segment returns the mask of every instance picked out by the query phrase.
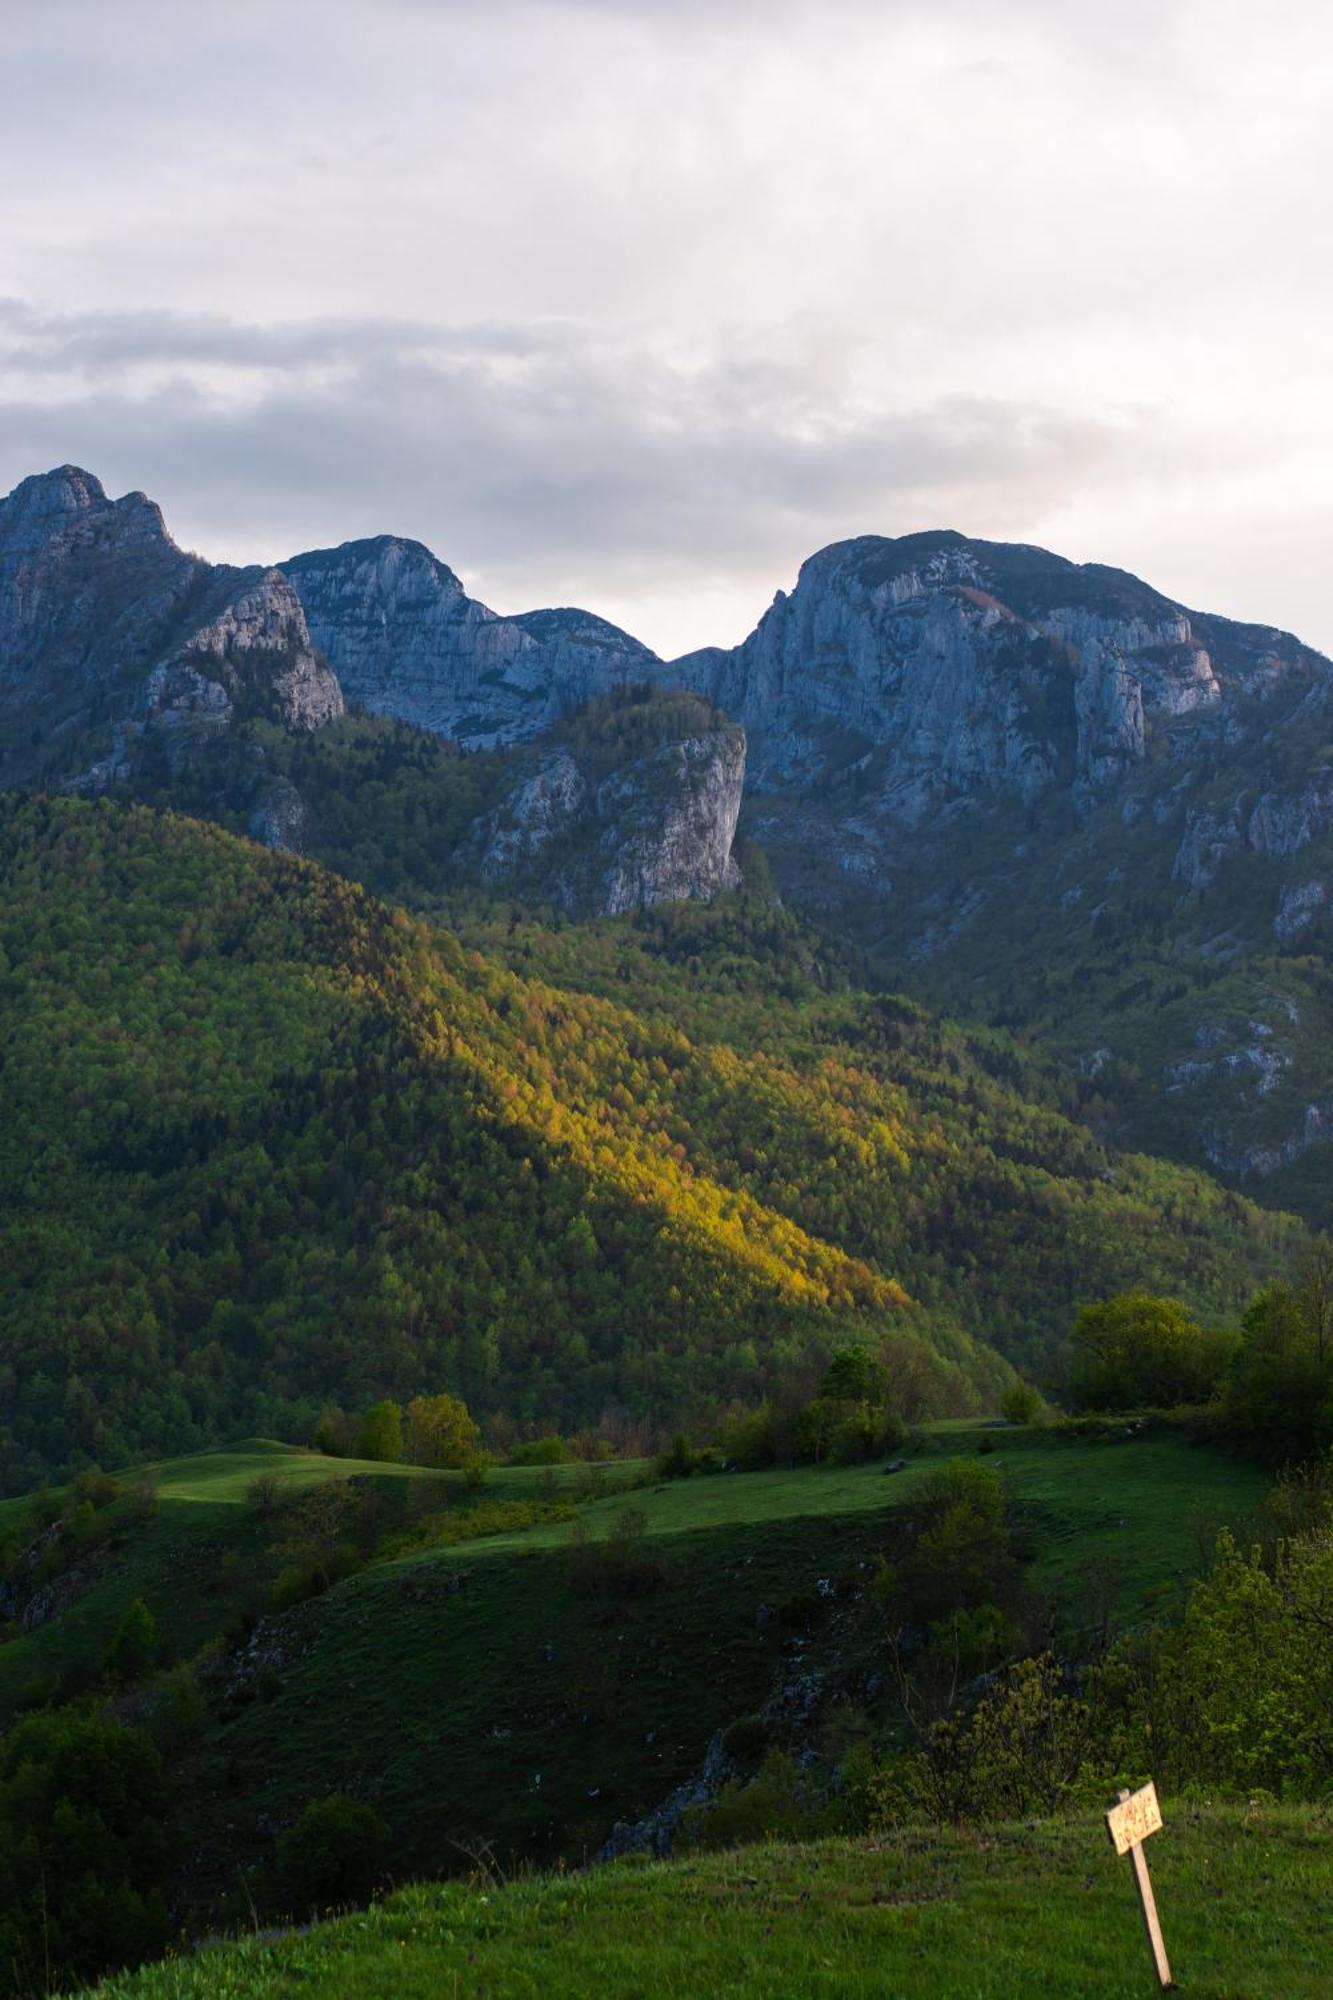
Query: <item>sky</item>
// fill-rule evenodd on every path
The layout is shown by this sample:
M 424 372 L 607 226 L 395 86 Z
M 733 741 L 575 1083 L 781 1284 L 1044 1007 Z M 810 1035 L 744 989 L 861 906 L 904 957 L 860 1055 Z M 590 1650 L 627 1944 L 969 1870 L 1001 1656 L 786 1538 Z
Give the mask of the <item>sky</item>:
M 0 488 L 66 460 L 158 499 L 178 540 L 217 560 L 267 561 L 370 533 L 421 538 L 499 611 L 579 603 L 621 623 L 665 655 L 742 638 L 808 553 L 844 536 L 949 527 L 1129 568 L 1187 604 L 1286 627 L 1332 652 L 1333 324 L 1333 10 L 1314 0 L 737 0 L 0 0 Z

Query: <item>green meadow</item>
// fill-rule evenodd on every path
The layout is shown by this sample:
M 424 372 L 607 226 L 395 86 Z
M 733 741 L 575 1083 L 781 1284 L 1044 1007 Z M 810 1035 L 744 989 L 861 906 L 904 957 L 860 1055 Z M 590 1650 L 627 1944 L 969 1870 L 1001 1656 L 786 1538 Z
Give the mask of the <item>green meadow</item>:
M 1115 1857 L 1099 1819 L 955 1832 L 934 1829 L 869 1840 L 749 1848 L 662 1864 L 618 1864 L 583 1873 L 415 1887 L 370 1910 L 276 1937 L 255 1937 L 105 1983 L 98 2000 L 274 2000 L 299 1993 L 339 2000 L 681 2000 L 724 1994 L 738 2000 L 1015 2000 L 1028 1995 L 1129 2000 L 1156 1990 L 1127 1863 Z M 1167 1805 L 1167 1824 L 1149 1848 L 1165 1936 L 1179 1988 L 1196 2000 L 1323 2000 L 1333 1969 L 1328 1913 L 1333 1890 L 1333 1819 L 1311 1808 L 1205 1808 Z

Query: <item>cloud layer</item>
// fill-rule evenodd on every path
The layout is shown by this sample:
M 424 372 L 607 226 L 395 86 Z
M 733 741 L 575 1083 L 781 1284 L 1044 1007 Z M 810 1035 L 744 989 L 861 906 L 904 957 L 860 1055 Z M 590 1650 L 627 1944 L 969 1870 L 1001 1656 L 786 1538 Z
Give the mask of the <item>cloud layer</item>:
M 1320 99 L 1333 30 L 1315 6 L 1280 4 L 1263 25 L 1227 1 L 1120 7 L 778 1 L 716 9 L 687 0 L 415 0 L 236 3 L 216 20 L 149 0 L 6 0 L 7 59 L 0 81 L 0 487 L 67 458 L 161 499 L 178 536 L 211 554 L 251 560 L 384 529 L 421 536 L 499 608 L 586 601 L 665 651 L 738 638 L 807 552 L 842 535 L 948 525 L 1132 567 L 1186 601 L 1290 626 L 1333 648 L 1321 566 L 1333 514 L 1333 434 L 1321 335 L 1333 302 L 1324 196 L 1333 144 Z

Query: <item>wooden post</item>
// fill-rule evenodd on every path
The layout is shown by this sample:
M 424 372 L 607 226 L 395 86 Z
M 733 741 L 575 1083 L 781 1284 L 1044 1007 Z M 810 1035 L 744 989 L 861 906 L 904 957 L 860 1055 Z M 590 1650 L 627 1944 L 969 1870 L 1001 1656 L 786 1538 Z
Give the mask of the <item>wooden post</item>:
M 1148 1941 L 1160 1987 L 1166 1989 L 1173 1985 L 1146 1857 L 1142 1841 L 1163 1826 L 1155 1785 L 1151 1783 L 1135 1794 L 1121 1788 L 1118 1795 L 1120 1803 L 1106 1814 L 1109 1833 L 1117 1853 L 1129 1855 Z

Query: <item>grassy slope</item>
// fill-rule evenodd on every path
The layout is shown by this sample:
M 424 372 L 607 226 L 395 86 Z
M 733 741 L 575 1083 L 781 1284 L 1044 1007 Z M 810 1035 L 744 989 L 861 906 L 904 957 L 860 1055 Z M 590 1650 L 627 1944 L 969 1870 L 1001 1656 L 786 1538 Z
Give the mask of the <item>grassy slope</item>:
M 1115 1621 L 1131 1622 L 1148 1614 L 1211 1550 L 1219 1525 L 1243 1526 L 1258 1510 L 1265 1482 L 1252 1464 L 1166 1436 L 1098 1443 L 1057 1442 L 1039 1432 L 996 1431 L 990 1463 L 1002 1473 L 1010 1500 L 1032 1523 L 1037 1554 L 1030 1573 L 1034 1586 L 1071 1605 L 1092 1569 L 1113 1580 Z M 986 1434 L 964 1425 L 938 1425 L 925 1433 L 931 1449 L 889 1481 L 879 1465 L 772 1471 L 674 1483 L 634 1493 L 653 1535 L 740 1530 L 797 1518 L 852 1517 L 913 1499 L 939 1451 L 971 1452 Z M 469 1560 L 521 1549 L 557 1548 L 568 1540 L 568 1528 L 552 1524 L 480 1541 L 467 1549 Z M 594 1532 L 611 1520 L 623 1502 L 610 1497 L 588 1509 L 587 1522 Z
M 145 1477 L 156 1489 L 157 1511 L 108 1550 L 98 1552 L 86 1565 L 87 1584 L 57 1617 L 0 1645 L 0 1727 L 14 1709 L 57 1687 L 71 1666 L 99 1661 L 128 1603 L 140 1595 L 149 1606 L 168 1658 L 187 1658 L 222 1632 L 235 1615 L 238 1593 L 258 1580 L 273 1581 L 283 1564 L 273 1545 L 282 1531 L 278 1519 L 259 1517 L 245 1505 L 247 1488 L 260 1473 L 275 1476 L 288 1493 L 329 1478 L 361 1478 L 397 1484 L 441 1478 L 423 1468 L 332 1458 L 270 1440 L 255 1439 L 225 1451 L 187 1456 L 140 1468 L 124 1477 L 127 1488 Z M 537 1494 L 538 1473 L 514 1468 L 493 1474 L 495 1499 L 529 1499 Z M 0 1502 L 0 1521 L 21 1511 L 23 1500 Z M 560 1486 L 573 1481 L 575 1467 L 560 1467 L 553 1475 Z M 461 1498 L 462 1482 L 456 1475 L 445 1482 Z
M 436 2000 L 436 1996 L 504 1996 L 504 2000 L 684 2000 L 715 1992 L 746 2000 L 942 2000 L 1014 2000 L 1015 1995 L 1134 1997 L 1153 1986 L 1127 1865 L 1113 1855 L 1100 1821 L 1091 1819 L 962 1833 L 897 1834 L 882 1841 L 757 1848 L 650 1867 L 619 1866 L 584 1876 L 538 1878 L 487 1891 L 457 1885 L 410 1890 L 377 1909 L 271 1942 L 252 1940 L 99 1987 L 104 2000 L 261 2000 L 298 1991 L 332 2000 Z M 1333 1831 L 1327 1815 L 1311 1809 L 1174 1809 L 1167 1803 L 1167 1827 L 1152 1843 L 1152 1869 L 1176 1980 L 1197 2000 L 1311 2000 L 1327 1992 L 1331 1961 L 1326 1911 L 1333 1891 Z
M 446 1872 L 459 1861 L 453 1841 L 480 1835 L 508 1854 L 578 1859 L 601 1844 L 614 1820 L 637 1818 L 697 1771 L 712 1733 L 764 1704 L 780 1677 L 807 1666 L 827 1673 L 829 1692 L 863 1702 L 868 1675 L 884 1668 L 877 1627 L 857 1600 L 832 1608 L 795 1651 L 779 1620 L 759 1618 L 829 1577 L 864 1576 L 883 1544 L 889 1512 L 911 1496 L 932 1457 L 996 1440 L 993 1457 L 1033 1530 L 1032 1582 L 1073 1626 L 1089 1615 L 1089 1576 L 1104 1580 L 1116 1623 L 1143 1617 L 1167 1602 L 1199 1564 L 1220 1521 L 1242 1528 L 1258 1506 L 1262 1482 L 1246 1464 L 1169 1437 L 1091 1444 L 949 1427 L 928 1435 L 923 1455 L 891 1479 L 875 1467 L 727 1475 L 635 1491 L 667 1580 L 610 1622 L 571 1587 L 564 1556 L 572 1529 L 560 1523 L 412 1556 L 365 1570 L 272 1628 L 255 1671 L 219 1703 L 188 1768 L 193 1892 L 221 1913 L 236 1906 L 241 1869 L 265 1862 L 272 1836 L 310 1797 L 345 1788 L 372 1800 L 390 1825 L 399 1876 Z M 236 1550 L 243 1573 L 275 1568 L 274 1529 L 241 1504 L 256 1469 L 298 1482 L 358 1467 L 261 1444 L 162 1467 L 158 1515 L 63 1617 L 0 1650 L 0 1706 L 87 1653 L 99 1658 L 129 1597 L 143 1594 L 173 1648 L 187 1654 L 227 1624 L 235 1603 L 217 1581 L 223 1552 Z M 490 1498 L 530 1498 L 544 1475 L 518 1468 L 493 1474 Z M 582 1518 L 598 1534 L 625 1504 L 625 1495 L 595 1501 Z M 399 1481 L 406 1468 L 360 1468 Z M 566 1489 L 578 1470 L 556 1469 Z

